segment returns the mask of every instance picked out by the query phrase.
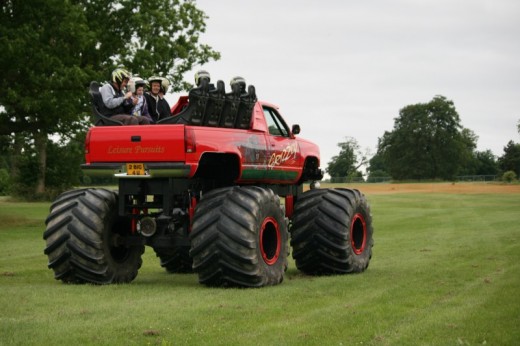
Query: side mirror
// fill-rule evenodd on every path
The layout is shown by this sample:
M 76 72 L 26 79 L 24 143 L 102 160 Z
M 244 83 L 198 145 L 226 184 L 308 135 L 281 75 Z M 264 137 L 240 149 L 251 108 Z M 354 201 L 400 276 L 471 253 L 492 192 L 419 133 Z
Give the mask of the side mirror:
M 299 134 L 301 129 L 300 130 L 300 126 L 298 124 L 294 124 L 292 127 L 292 134 L 295 135 Z

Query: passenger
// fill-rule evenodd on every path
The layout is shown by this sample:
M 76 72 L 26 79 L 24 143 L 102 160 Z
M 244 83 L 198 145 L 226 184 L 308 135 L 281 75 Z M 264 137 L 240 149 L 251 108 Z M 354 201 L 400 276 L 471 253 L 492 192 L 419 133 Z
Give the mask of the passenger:
M 169 85 L 169 81 L 163 77 L 153 76 L 148 79 L 150 88 L 150 90 L 144 94 L 148 107 L 149 113 L 153 121 L 156 122 L 161 119 L 171 116 L 170 107 L 164 96 L 166 92 Z
M 137 98 L 133 98 L 132 92 L 123 93 L 123 91 L 126 87 L 130 78 L 130 74 L 125 68 L 116 68 L 111 74 L 111 78 L 110 82 L 102 86 L 99 90 L 100 94 L 107 109 L 107 113 L 105 115 L 113 119 L 121 121 L 125 125 L 138 125 L 140 121 L 135 117 L 131 116 L 131 110 L 138 102 Z
M 129 88 L 133 93 L 134 97 L 136 97 L 138 101 L 132 109 L 131 114 L 137 118 L 140 124 L 149 124 L 154 122 L 150 115 L 144 94 L 144 89 L 146 82 L 142 78 L 138 77 L 134 77 L 129 83 Z

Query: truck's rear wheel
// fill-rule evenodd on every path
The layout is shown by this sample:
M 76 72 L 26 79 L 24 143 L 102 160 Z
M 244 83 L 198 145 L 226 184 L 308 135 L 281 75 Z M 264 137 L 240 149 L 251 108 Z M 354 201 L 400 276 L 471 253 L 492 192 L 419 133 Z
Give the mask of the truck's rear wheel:
M 172 273 L 193 273 L 192 264 L 192 260 L 189 254 L 190 246 L 177 246 L 172 249 L 153 249 L 156 253 L 157 257 L 159 257 L 161 267 L 165 268 L 167 272 Z
M 117 241 L 130 232 L 130 221 L 117 216 L 117 193 L 103 189 L 83 189 L 66 192 L 59 196 L 50 208 L 50 213 L 46 220 L 46 228 L 43 237 L 46 241 L 46 247 L 44 251 L 49 260 L 48 267 L 53 269 L 56 279 L 64 282 L 105 284 L 130 282 L 135 278 L 142 263 L 141 255 L 144 251 L 144 245 L 124 246 Z
M 279 199 L 271 190 L 257 187 L 234 187 L 214 190 L 206 194 L 196 207 L 192 230 L 190 237 L 194 271 L 198 273 L 200 283 L 210 286 L 258 287 L 280 283 L 287 267 L 288 241 L 287 225 L 281 208 Z
M 315 189 L 305 193 L 300 197 L 295 205 L 293 221 L 291 231 L 291 244 L 297 268 L 305 273 L 315 275 L 338 274 L 361 272 L 367 268 L 372 255 L 373 237 L 373 229 L 370 208 L 366 199 L 358 190 L 346 189 Z

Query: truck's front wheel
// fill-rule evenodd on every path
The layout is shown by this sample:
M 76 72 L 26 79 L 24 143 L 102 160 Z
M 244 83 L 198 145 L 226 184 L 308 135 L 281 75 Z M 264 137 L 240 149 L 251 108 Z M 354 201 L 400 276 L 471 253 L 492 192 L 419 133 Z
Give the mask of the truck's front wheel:
M 340 274 L 362 272 L 367 268 L 372 255 L 373 237 L 372 220 L 368 203 L 364 195 L 354 189 L 315 189 L 304 193 L 296 203 L 291 231 L 291 244 L 296 265 L 298 269 L 305 273 L 314 275 L 327 274 Z
M 121 239 L 130 233 L 130 221 L 117 216 L 117 193 L 103 189 L 80 189 L 66 192 L 59 196 L 50 208 L 50 213 L 46 220 L 46 228 L 43 237 L 46 241 L 46 247 L 44 251 L 49 260 L 48 267 L 53 269 L 56 279 L 64 282 L 105 284 L 130 282 L 135 278 L 142 263 L 141 255 L 144 251 L 144 246 L 137 243 L 131 246 L 122 245 Z
M 258 287 L 280 283 L 287 267 L 288 241 L 287 225 L 281 208 L 279 199 L 271 190 L 257 187 L 233 187 L 214 190 L 206 194 L 197 205 L 191 235 L 191 248 L 190 253 L 193 259 L 193 269 L 199 276 L 199 282 L 209 286 L 223 286 Z

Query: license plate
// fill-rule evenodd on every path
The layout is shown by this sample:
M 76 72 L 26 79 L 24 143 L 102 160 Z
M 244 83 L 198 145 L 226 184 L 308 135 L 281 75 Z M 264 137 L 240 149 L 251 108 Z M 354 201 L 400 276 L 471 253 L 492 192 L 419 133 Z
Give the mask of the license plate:
M 127 163 L 126 165 L 127 171 L 127 175 L 145 175 L 145 171 L 144 164 L 142 163 Z

